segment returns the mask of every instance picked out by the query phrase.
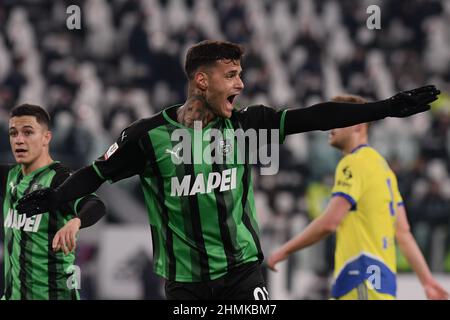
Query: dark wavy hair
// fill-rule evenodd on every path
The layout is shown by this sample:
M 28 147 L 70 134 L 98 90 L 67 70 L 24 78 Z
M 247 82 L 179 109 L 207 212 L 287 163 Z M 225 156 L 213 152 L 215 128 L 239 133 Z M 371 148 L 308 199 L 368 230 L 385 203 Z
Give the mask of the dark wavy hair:
M 224 41 L 218 41 L 206 40 L 196 44 L 189 48 L 186 56 L 185 67 L 185 73 L 189 80 L 193 79 L 195 73 L 201 66 L 209 66 L 215 63 L 216 61 L 224 59 L 229 60 L 236 60 L 241 61 L 245 51 L 241 45 Z
M 47 111 L 43 108 L 41 106 L 29 104 L 22 104 L 13 108 L 10 112 L 10 118 L 14 117 L 27 116 L 34 116 L 39 124 L 44 125 L 48 127 L 50 126 L 50 117 Z

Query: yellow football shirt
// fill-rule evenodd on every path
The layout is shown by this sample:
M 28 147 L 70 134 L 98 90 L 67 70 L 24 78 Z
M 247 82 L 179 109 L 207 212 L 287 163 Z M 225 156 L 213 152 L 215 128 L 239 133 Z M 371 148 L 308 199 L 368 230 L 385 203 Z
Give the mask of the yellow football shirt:
M 334 281 L 331 294 L 335 298 L 342 298 L 354 291 L 359 291 L 363 285 L 373 290 L 369 294 L 365 293 L 365 298 L 392 298 L 396 296 L 396 257 L 395 238 L 396 210 L 398 205 L 404 205 L 399 191 L 396 177 L 383 157 L 374 149 L 366 145 L 361 145 L 341 159 L 336 169 L 335 182 L 331 195 L 344 197 L 352 206 L 351 210 L 343 220 L 336 231 L 336 243 Z

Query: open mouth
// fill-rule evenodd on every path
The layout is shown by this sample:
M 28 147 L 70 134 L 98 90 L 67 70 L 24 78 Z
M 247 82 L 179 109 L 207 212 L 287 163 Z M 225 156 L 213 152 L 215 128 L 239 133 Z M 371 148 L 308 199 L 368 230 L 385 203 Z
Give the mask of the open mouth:
M 232 105 L 234 101 L 237 96 L 237 94 L 233 94 L 235 95 L 229 95 L 231 96 L 227 97 L 228 102 Z
M 28 151 L 24 149 L 16 149 L 15 152 L 17 155 L 22 155 L 26 153 Z

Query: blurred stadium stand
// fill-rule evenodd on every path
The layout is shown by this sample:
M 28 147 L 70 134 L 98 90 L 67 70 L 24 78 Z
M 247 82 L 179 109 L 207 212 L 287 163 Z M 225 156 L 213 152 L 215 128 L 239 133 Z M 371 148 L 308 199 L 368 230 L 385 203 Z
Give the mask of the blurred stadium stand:
M 53 0 L 0 0 L 0 162 L 12 161 L 7 135 L 8 111 L 15 105 L 25 102 L 40 104 L 48 109 L 53 118 L 54 137 L 52 151 L 53 157 L 76 169 L 89 163 L 104 152 L 123 128 L 136 119 L 150 116 L 168 105 L 184 101 L 186 81 L 183 72 L 184 54 L 190 45 L 206 38 L 224 39 L 244 44 L 247 49 L 243 75 L 246 87 L 238 102 L 242 106 L 258 103 L 279 107 L 304 107 L 344 92 L 362 95 L 371 99 L 384 99 L 398 91 L 430 83 L 436 84 L 443 93 L 430 112 L 406 119 L 389 119 L 375 123 L 372 128 L 371 142 L 390 162 L 399 179 L 400 187 L 406 203 L 413 232 L 434 273 L 450 273 L 450 1 L 424 0 L 409 1 L 303 0 L 278 1 L 264 0 L 89 0 L 75 1 Z M 162 298 L 161 281 L 151 273 L 150 229 L 145 227 L 146 217 L 138 179 L 131 179 L 112 186 L 103 186 L 100 193 L 108 204 L 110 214 L 99 225 L 81 232 L 77 260 L 82 272 L 82 298 L 87 299 L 113 298 L 154 299 Z M 327 144 L 326 132 L 314 132 L 289 137 L 281 150 L 280 173 L 275 176 L 255 176 L 255 196 L 260 222 L 263 248 L 266 253 L 301 229 L 323 209 L 328 199 L 334 169 L 340 155 Z M 322 299 L 327 297 L 332 267 L 333 238 L 301 253 L 282 266 L 283 272 L 267 275 L 273 298 Z M 121 239 L 136 233 L 133 228 L 141 226 L 146 234 L 142 247 L 137 247 L 134 254 L 116 260 L 114 252 L 125 254 L 125 241 L 117 241 L 114 251 L 107 244 L 113 232 L 122 232 Z M 131 287 L 123 291 L 123 296 L 108 294 L 107 282 L 142 277 L 140 293 Z M 66 7 L 75 3 L 81 7 L 81 30 L 68 30 Z M 381 30 L 368 30 L 366 7 L 377 3 L 381 8 Z M 403 257 L 399 257 L 399 271 L 410 271 Z M 117 268 L 106 272 L 105 266 Z

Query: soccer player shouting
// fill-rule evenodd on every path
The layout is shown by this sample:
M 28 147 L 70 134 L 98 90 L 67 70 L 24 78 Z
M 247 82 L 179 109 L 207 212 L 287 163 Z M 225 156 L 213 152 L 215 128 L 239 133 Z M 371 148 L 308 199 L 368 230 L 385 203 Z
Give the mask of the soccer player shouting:
M 226 138 L 237 131 L 248 133 L 274 129 L 278 136 L 273 143 L 283 142 L 285 135 L 314 130 L 326 130 L 384 118 L 388 116 L 403 117 L 428 110 L 428 104 L 436 99 L 439 92 L 433 85 L 398 94 L 390 99 L 368 104 L 367 108 L 345 103 L 323 103 L 304 109 L 278 110 L 257 104 L 237 111 L 234 107 L 235 99 L 245 87 L 241 78 L 243 47 L 232 43 L 217 41 L 203 41 L 191 47 L 187 52 L 185 70 L 188 80 L 188 96 L 184 104 L 169 107 L 150 118 L 137 121 L 123 131 L 115 144 L 92 165 L 79 170 L 60 187 L 37 192 L 22 200 L 19 210 L 30 215 L 51 209 L 60 203 L 94 191 L 105 181 L 115 182 L 139 174 L 144 192 L 152 234 L 155 272 L 167 280 L 165 290 L 168 299 L 267 299 L 268 295 L 260 267 L 263 257 L 260 244 L 251 177 L 251 156 L 261 144 L 244 143 L 247 148 L 232 148 L 237 136 Z

